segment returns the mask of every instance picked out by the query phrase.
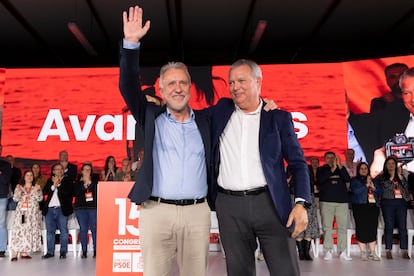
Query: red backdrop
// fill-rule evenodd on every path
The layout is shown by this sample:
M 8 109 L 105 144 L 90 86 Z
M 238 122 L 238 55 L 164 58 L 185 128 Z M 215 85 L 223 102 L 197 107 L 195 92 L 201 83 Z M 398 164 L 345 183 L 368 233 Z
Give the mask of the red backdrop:
M 3 155 L 11 154 L 18 158 L 33 160 L 57 160 L 59 150 L 68 149 L 70 161 L 77 163 L 92 161 L 95 167 L 103 167 L 106 156 L 114 155 L 119 166 L 122 158 L 126 157 L 126 142 L 127 136 L 135 133 L 127 130 L 127 114 L 123 113 L 124 103 L 118 89 L 118 68 L 88 68 L 85 69 L 0 69 L 0 103 L 4 102 L 2 134 Z M 404 62 L 411 67 L 414 62 L 414 56 L 400 57 L 342 63 L 282 65 L 262 65 L 264 81 L 261 96 L 272 99 L 283 109 L 292 112 L 297 133 L 306 156 L 323 156 L 324 151 L 331 150 L 342 154 L 347 147 L 347 141 L 345 111 L 345 91 L 347 92 L 351 109 L 358 113 L 368 111 L 370 100 L 387 90 L 383 70 L 386 65 L 395 62 Z M 219 97 L 228 96 L 227 75 L 229 66 L 213 66 L 207 70 L 215 90 L 214 103 Z M 193 86 L 190 104 L 195 110 L 207 106 L 204 96 L 196 93 Z

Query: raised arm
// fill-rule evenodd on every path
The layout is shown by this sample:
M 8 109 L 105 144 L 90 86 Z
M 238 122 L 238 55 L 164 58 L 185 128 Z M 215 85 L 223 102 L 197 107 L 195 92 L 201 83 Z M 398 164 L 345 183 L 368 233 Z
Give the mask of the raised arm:
M 145 107 L 147 102 L 145 97 L 142 93 L 139 78 L 140 71 L 139 68 L 139 53 L 140 41 L 147 33 L 150 27 L 150 21 L 147 21 L 143 27 L 142 22 L 142 9 L 137 6 L 133 7 L 130 7 L 128 12 L 124 11 L 123 14 L 123 21 L 124 39 L 120 48 L 120 72 L 119 87 L 122 95 L 128 107 L 138 123 L 142 124 L 145 112 Z

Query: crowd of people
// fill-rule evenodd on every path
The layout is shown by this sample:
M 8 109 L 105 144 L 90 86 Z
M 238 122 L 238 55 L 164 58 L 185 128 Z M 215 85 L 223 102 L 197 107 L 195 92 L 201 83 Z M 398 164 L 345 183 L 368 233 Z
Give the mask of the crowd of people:
M 309 166 L 310 187 L 313 205 L 307 211 L 309 221 L 307 228 L 296 237 L 296 243 L 300 260 L 312 260 L 310 249 L 311 240 L 321 237 L 321 230 L 323 230 L 323 247 L 325 251 L 324 259 L 329 261 L 332 257 L 333 242 L 332 235 L 334 216 L 337 228 L 337 250 L 341 259 L 352 260 L 345 254 L 346 242 L 346 233 L 350 206 L 355 221 L 356 235 L 361 254 L 361 260 L 381 260 L 376 254 L 378 220 L 381 210 L 384 219 L 386 258 L 392 260 L 393 229 L 398 227 L 402 257 L 408 259 L 408 246 L 406 217 L 411 195 L 407 180 L 398 166 L 395 158 L 389 157 L 384 164 L 383 173 L 374 179 L 370 178 L 370 170 L 367 163 L 360 161 L 354 162 L 354 151 L 348 148 L 345 152 L 346 160 L 342 164 L 337 154 L 330 152 L 324 153 L 325 165 L 319 166 L 320 161 L 316 156 L 309 159 Z M 87 258 L 88 230 L 91 230 L 96 257 L 96 205 L 98 181 L 134 181 L 137 170 L 131 170 L 131 162 L 126 158 L 122 160 L 122 168 L 117 168 L 114 156 L 108 156 L 101 174 L 92 173 L 92 164 L 84 162 L 78 175 L 77 166 L 67 161 L 68 155 L 66 151 L 59 152 L 60 161 L 53 166 L 49 180 L 41 171 L 40 165 L 35 163 L 22 174 L 20 169 L 14 166 L 14 158 L 10 156 L 5 157 L 10 167 L 8 186 L 15 191 L 9 195 L 7 210 L 15 210 L 10 248 L 12 252 L 11 260 L 16 262 L 19 254 L 21 259 L 31 259 L 30 253 L 41 249 L 41 237 L 40 230 L 43 213 L 46 224 L 48 251 L 42 258 L 49 258 L 54 256 L 55 235 L 56 227 L 60 230 L 61 258 L 66 258 L 68 240 L 67 217 L 74 211 L 79 224 L 82 253 L 81 258 Z M 294 178 L 290 176 L 288 167 L 288 184 L 293 190 Z M 322 229 L 319 228 L 317 213 L 319 208 L 322 221 Z M 59 187 L 59 192 L 55 196 L 53 187 Z M 3 176 L 8 174 L 7 170 L 3 169 Z M 115 176 L 108 180 L 110 174 Z M 4 256 L 4 249 L 0 253 Z
M 380 215 L 382 213 L 384 224 L 386 259 L 392 259 L 392 246 L 395 241 L 394 228 L 398 229 L 402 259 L 409 259 L 408 251 L 407 226 L 407 208 L 411 208 L 412 192 L 407 180 L 407 172 L 403 172 L 395 157 L 388 157 L 384 163 L 382 173 L 375 178 L 371 178 L 369 164 L 360 160 L 354 160 L 355 155 L 353 149 L 347 149 L 345 152 L 346 162 L 341 162 L 338 154 L 329 151 L 324 154 L 325 164 L 319 167 L 319 160 L 316 156 L 309 158 L 309 172 L 313 205 L 308 211 L 308 228 L 297 237 L 296 242 L 300 260 L 313 260 L 309 253 L 311 239 L 321 238 L 323 242 L 324 260 L 331 260 L 333 256 L 333 231 L 336 230 L 337 244 L 337 254 L 341 260 L 349 261 L 353 259 L 345 253 L 349 216 L 351 212 L 355 223 L 356 238 L 360 251 L 362 261 L 370 260 L 379 261 L 381 257 L 376 254 L 377 232 Z M 321 222 L 319 223 L 317 213 L 319 209 Z M 289 185 L 293 182 L 295 178 L 289 178 Z M 318 225 L 322 227 L 321 232 Z
M 325 157 L 325 165 L 317 169 L 316 178 L 316 184 L 319 190 L 319 202 L 323 231 L 323 245 L 325 253 L 324 260 L 332 260 L 332 240 L 333 218 L 335 217 L 337 228 L 337 250 L 342 260 L 353 260 L 345 254 L 349 209 L 351 208 L 355 224 L 356 237 L 361 253 L 361 260 L 380 260 L 375 251 L 379 216 L 382 212 L 384 223 L 386 258 L 392 260 L 393 229 L 398 228 L 400 243 L 401 257 L 409 260 L 407 232 L 407 209 L 411 201 L 411 194 L 407 180 L 407 174 L 404 174 L 395 157 L 388 157 L 384 163 L 382 173 L 371 179 L 369 165 L 363 161 L 341 163 L 338 156 L 332 152 L 326 152 Z M 348 149 L 345 155 L 353 161 L 354 155 L 352 149 Z M 353 178 L 348 172 L 352 172 Z
M 80 229 L 79 234 L 82 251 L 81 258 L 87 258 L 88 244 L 88 234 L 90 230 L 94 248 L 93 257 L 96 257 L 97 194 L 98 181 L 133 181 L 140 166 L 139 162 L 131 163 L 127 158 L 122 161 L 122 168 L 117 168 L 114 156 L 108 156 L 101 174 L 93 172 L 92 164 L 87 161 L 83 163 L 79 173 L 77 165 L 68 161 L 68 152 L 64 150 L 59 153 L 59 161 L 53 165 L 50 172 L 43 173 L 39 163 L 34 163 L 22 174 L 20 168 L 16 167 L 13 156 L 9 155 L 0 160 L 0 200 L 1 206 L 0 223 L 0 257 L 5 257 L 5 252 L 7 248 L 11 251 L 11 261 L 15 262 L 19 259 L 31 259 L 30 254 L 40 250 L 42 244 L 41 233 L 42 221 L 46 226 L 47 235 L 47 252 L 41 257 L 46 260 L 55 256 L 56 230 L 59 228 L 60 258 L 65 259 L 67 254 L 69 237 L 68 230 L 68 217 L 74 213 Z M 6 222 L 8 215 L 12 216 L 11 239 L 11 244 L 7 245 L 8 235 Z M 71 237 L 76 240 L 79 237 Z

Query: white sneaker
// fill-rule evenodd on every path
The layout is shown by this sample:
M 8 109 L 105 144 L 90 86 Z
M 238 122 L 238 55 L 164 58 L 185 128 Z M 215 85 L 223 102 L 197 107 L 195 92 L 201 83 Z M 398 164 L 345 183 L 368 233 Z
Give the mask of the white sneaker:
M 351 257 L 347 256 L 345 251 L 343 251 L 339 256 L 340 259 L 346 261 L 351 261 L 352 259 Z
M 331 260 L 332 259 L 332 255 L 331 251 L 328 251 L 325 253 L 324 260 Z

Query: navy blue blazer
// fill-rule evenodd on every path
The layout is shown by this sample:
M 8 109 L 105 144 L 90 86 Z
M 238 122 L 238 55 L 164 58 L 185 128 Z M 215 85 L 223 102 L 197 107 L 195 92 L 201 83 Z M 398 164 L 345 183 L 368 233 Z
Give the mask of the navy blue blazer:
M 300 197 L 311 203 L 309 176 L 309 170 L 302 150 L 295 133 L 290 113 L 279 110 L 274 110 L 267 112 L 262 109 L 261 114 L 259 134 L 259 151 L 264 174 L 269 188 L 276 212 L 281 220 L 282 226 L 286 224 L 289 215 L 292 209 L 292 204 L 284 166 L 284 160 L 286 160 L 296 181 L 294 185 L 295 197 Z M 215 200 L 217 193 L 217 179 L 219 171 L 220 158 L 219 139 L 229 120 L 232 114 L 235 109 L 235 105 L 231 99 L 220 99 L 216 106 L 210 108 L 212 140 L 212 185 L 211 192 L 212 200 Z
M 155 132 L 155 121 L 158 116 L 166 110 L 166 107 L 161 107 L 151 103 L 147 102 L 145 95 L 141 92 L 141 85 L 139 81 L 139 75 L 140 71 L 139 64 L 139 50 L 134 50 L 124 49 L 121 45 L 120 50 L 120 72 L 119 87 L 122 95 L 128 107 L 144 134 L 144 158 L 143 163 L 136 177 L 136 181 L 128 196 L 132 202 L 140 204 L 148 199 L 151 195 L 153 187 L 153 143 Z M 204 146 L 207 175 L 210 175 L 210 155 L 211 149 L 210 132 L 208 118 L 205 110 L 195 111 L 195 120 L 203 142 Z M 207 181 L 209 184 L 209 177 Z

